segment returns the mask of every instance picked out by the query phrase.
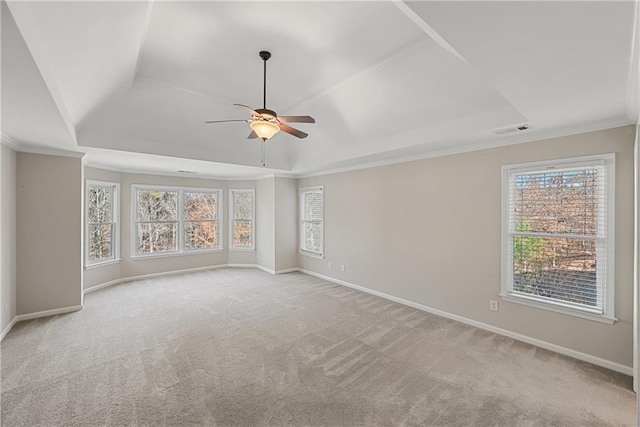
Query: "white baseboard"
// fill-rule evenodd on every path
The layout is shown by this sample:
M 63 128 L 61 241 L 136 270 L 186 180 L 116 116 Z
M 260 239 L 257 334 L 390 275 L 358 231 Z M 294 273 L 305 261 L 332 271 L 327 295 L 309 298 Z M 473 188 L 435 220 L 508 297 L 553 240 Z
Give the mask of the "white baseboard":
M 7 326 L 2 332 L 0 335 L 0 343 L 4 338 L 8 333 L 9 333 L 12 328 L 17 322 L 17 317 L 14 316 L 10 323 Z
M 14 318 L 16 322 L 51 316 L 73 312 L 83 309 L 81 305 L 77 306 L 72 306 L 55 309 L 48 310 L 37 312 L 18 315 Z
M 219 264 L 221 265 L 200 267 L 189 269 L 176 270 L 151 274 L 127 277 L 106 282 L 84 289 L 82 293 L 86 294 L 111 286 L 132 281 L 148 279 L 165 276 L 176 275 L 223 268 L 256 268 L 274 275 L 277 274 L 283 274 L 291 272 L 300 271 L 300 268 L 291 268 L 275 271 L 259 265 L 257 264 Z
M 83 292 L 85 294 L 93 292 L 106 287 L 115 285 L 121 283 L 122 283 L 122 279 L 116 279 L 111 281 L 110 281 L 84 289 Z
M 298 271 L 338 284 L 380 297 L 392 301 L 447 318 L 504 336 L 542 348 L 602 367 L 628 375 L 633 375 L 633 368 L 614 362 L 554 344 L 490 325 L 461 316 L 449 313 L 401 298 L 367 288 L 311 271 L 303 269 L 298 269 Z
M 276 275 L 283 274 L 300 271 L 300 268 L 296 267 L 292 268 L 283 269 L 275 271 L 275 273 Z
M 275 275 L 276 273 L 275 271 L 266 267 L 262 266 L 258 264 L 256 264 L 255 267 L 270 274 Z
M 165 272 L 155 273 L 144 275 L 132 276 L 114 280 L 100 284 L 84 289 L 83 292 L 85 294 L 93 292 L 103 288 L 123 283 L 139 280 L 149 279 L 153 278 L 190 273 L 201 271 L 210 270 L 229 267 L 231 265 L 223 264 L 219 264 L 221 265 L 198 267 L 189 269 L 175 270 Z M 233 265 L 234 267 L 247 266 L 254 267 L 254 265 Z

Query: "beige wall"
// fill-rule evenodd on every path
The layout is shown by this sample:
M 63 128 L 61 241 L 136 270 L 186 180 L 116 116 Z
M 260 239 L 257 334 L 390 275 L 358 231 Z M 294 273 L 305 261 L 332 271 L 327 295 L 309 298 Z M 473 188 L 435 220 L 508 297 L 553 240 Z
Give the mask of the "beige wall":
M 259 179 L 256 184 L 256 236 L 257 264 L 271 271 L 275 271 L 275 228 L 274 224 L 275 218 L 275 178 Z
M 301 179 L 298 186 L 325 185 L 325 260 L 299 255 L 299 265 L 306 269 L 430 307 L 491 325 L 627 366 L 632 366 L 633 320 L 633 126 L 616 129 L 349 172 Z M 610 152 L 616 153 L 616 317 L 620 320 L 610 325 L 500 300 L 500 312 L 489 311 L 489 300 L 498 300 L 501 287 L 501 165 Z M 341 264 L 345 264 L 345 273 L 338 270 Z M 330 260 L 335 268 L 328 270 Z
M 120 211 L 120 263 L 101 266 L 93 266 L 85 270 L 84 288 L 86 289 L 115 280 L 160 273 L 229 264 L 256 264 L 256 251 L 229 251 L 230 226 L 229 215 L 229 189 L 255 189 L 255 181 L 228 181 L 140 174 L 121 173 L 90 167 L 85 167 L 85 179 L 105 181 L 120 183 L 121 198 Z M 154 258 L 132 258 L 132 237 L 131 232 L 132 210 L 131 187 L 136 184 L 181 187 L 209 188 L 222 190 L 223 198 L 221 208 L 221 235 L 224 250 L 217 252 L 183 255 L 171 255 Z
M 62 308 L 80 306 L 82 302 L 82 264 L 83 260 L 82 245 L 83 213 L 83 167 L 81 159 L 19 152 L 17 156 L 17 230 L 16 234 L 17 258 L 17 315 Z
M 283 178 L 275 178 L 274 184 L 275 212 L 274 224 L 275 246 L 275 272 L 298 267 L 297 216 L 297 179 Z
M 17 313 L 16 296 L 16 198 L 17 159 L 16 152 L 3 144 L 0 144 L 0 281 L 1 285 L 0 294 L 0 332 L 4 332 Z

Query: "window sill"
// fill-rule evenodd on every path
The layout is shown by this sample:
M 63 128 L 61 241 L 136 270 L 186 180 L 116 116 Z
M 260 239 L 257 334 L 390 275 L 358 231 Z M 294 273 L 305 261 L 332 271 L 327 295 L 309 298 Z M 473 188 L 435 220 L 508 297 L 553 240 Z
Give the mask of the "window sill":
M 299 250 L 299 254 L 313 258 L 320 259 L 324 259 L 324 255 L 323 254 L 319 254 L 302 250 Z
M 571 308 L 544 302 L 533 299 L 529 299 L 524 297 L 516 296 L 509 294 L 499 294 L 503 300 L 528 306 L 542 309 L 568 315 L 598 322 L 609 324 L 616 323 L 617 319 L 611 316 L 592 313 Z
M 117 258 L 108 260 L 105 261 L 92 263 L 87 265 L 85 265 L 84 269 L 87 270 L 106 266 L 119 263 L 121 260 L 120 258 Z
M 131 257 L 131 261 L 139 261 L 143 260 L 161 258 L 181 256 L 199 255 L 202 254 L 218 253 L 223 251 L 223 249 L 203 249 L 201 250 L 196 250 L 180 252 L 164 252 L 156 254 L 135 255 Z
M 248 252 L 255 251 L 255 247 L 251 247 L 243 248 L 238 247 L 236 248 L 230 248 L 229 251 L 232 252 Z

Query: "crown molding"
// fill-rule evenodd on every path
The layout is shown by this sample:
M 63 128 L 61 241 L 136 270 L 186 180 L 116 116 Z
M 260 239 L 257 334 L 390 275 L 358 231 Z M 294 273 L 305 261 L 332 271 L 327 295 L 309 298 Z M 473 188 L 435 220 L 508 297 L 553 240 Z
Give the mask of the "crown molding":
M 514 136 L 503 137 L 498 140 L 491 140 L 465 145 L 435 150 L 407 156 L 402 156 L 393 158 L 362 163 L 344 167 L 309 170 L 293 171 L 295 178 L 308 178 L 365 169 L 445 156 L 525 143 L 540 141 L 556 138 L 622 127 L 635 124 L 635 121 L 627 117 L 584 123 L 577 125 Z
M 15 151 L 20 151 L 21 149 L 22 144 L 19 143 L 9 136 L 2 132 L 0 132 L 0 142 Z
M 63 157 L 76 158 L 81 159 L 86 154 L 84 152 L 70 151 L 55 148 L 43 147 L 38 147 L 22 145 L 19 150 L 19 151 L 24 153 L 46 155 Z
M 640 123 L 640 27 L 640 7 L 637 1 L 634 4 L 634 18 L 632 42 L 631 46 L 627 96 L 627 117 L 636 124 Z
M 247 175 L 236 177 L 228 177 L 204 174 L 199 173 L 191 174 L 185 174 L 177 172 L 162 171 L 144 170 L 125 168 L 121 168 L 97 162 L 93 160 L 87 160 L 85 166 L 97 169 L 105 170 L 125 174 L 132 174 L 151 175 L 167 177 L 174 177 L 192 179 L 214 180 L 221 181 L 252 181 L 272 177 L 280 174 L 254 175 Z M 292 176 L 286 176 L 290 178 Z

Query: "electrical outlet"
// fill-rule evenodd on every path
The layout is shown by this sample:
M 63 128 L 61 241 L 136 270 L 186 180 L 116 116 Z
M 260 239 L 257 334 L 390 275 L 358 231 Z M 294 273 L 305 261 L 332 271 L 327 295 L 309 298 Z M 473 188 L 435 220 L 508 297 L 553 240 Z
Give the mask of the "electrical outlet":
M 332 269 L 332 263 L 330 262 L 328 262 L 328 269 Z
M 494 300 L 490 300 L 490 310 L 498 312 L 498 301 Z
M 345 266 L 343 265 L 341 265 L 341 271 L 344 272 L 345 270 Z
M 256 253 L 256 258 L 259 258 L 260 256 L 260 255 L 257 251 Z

